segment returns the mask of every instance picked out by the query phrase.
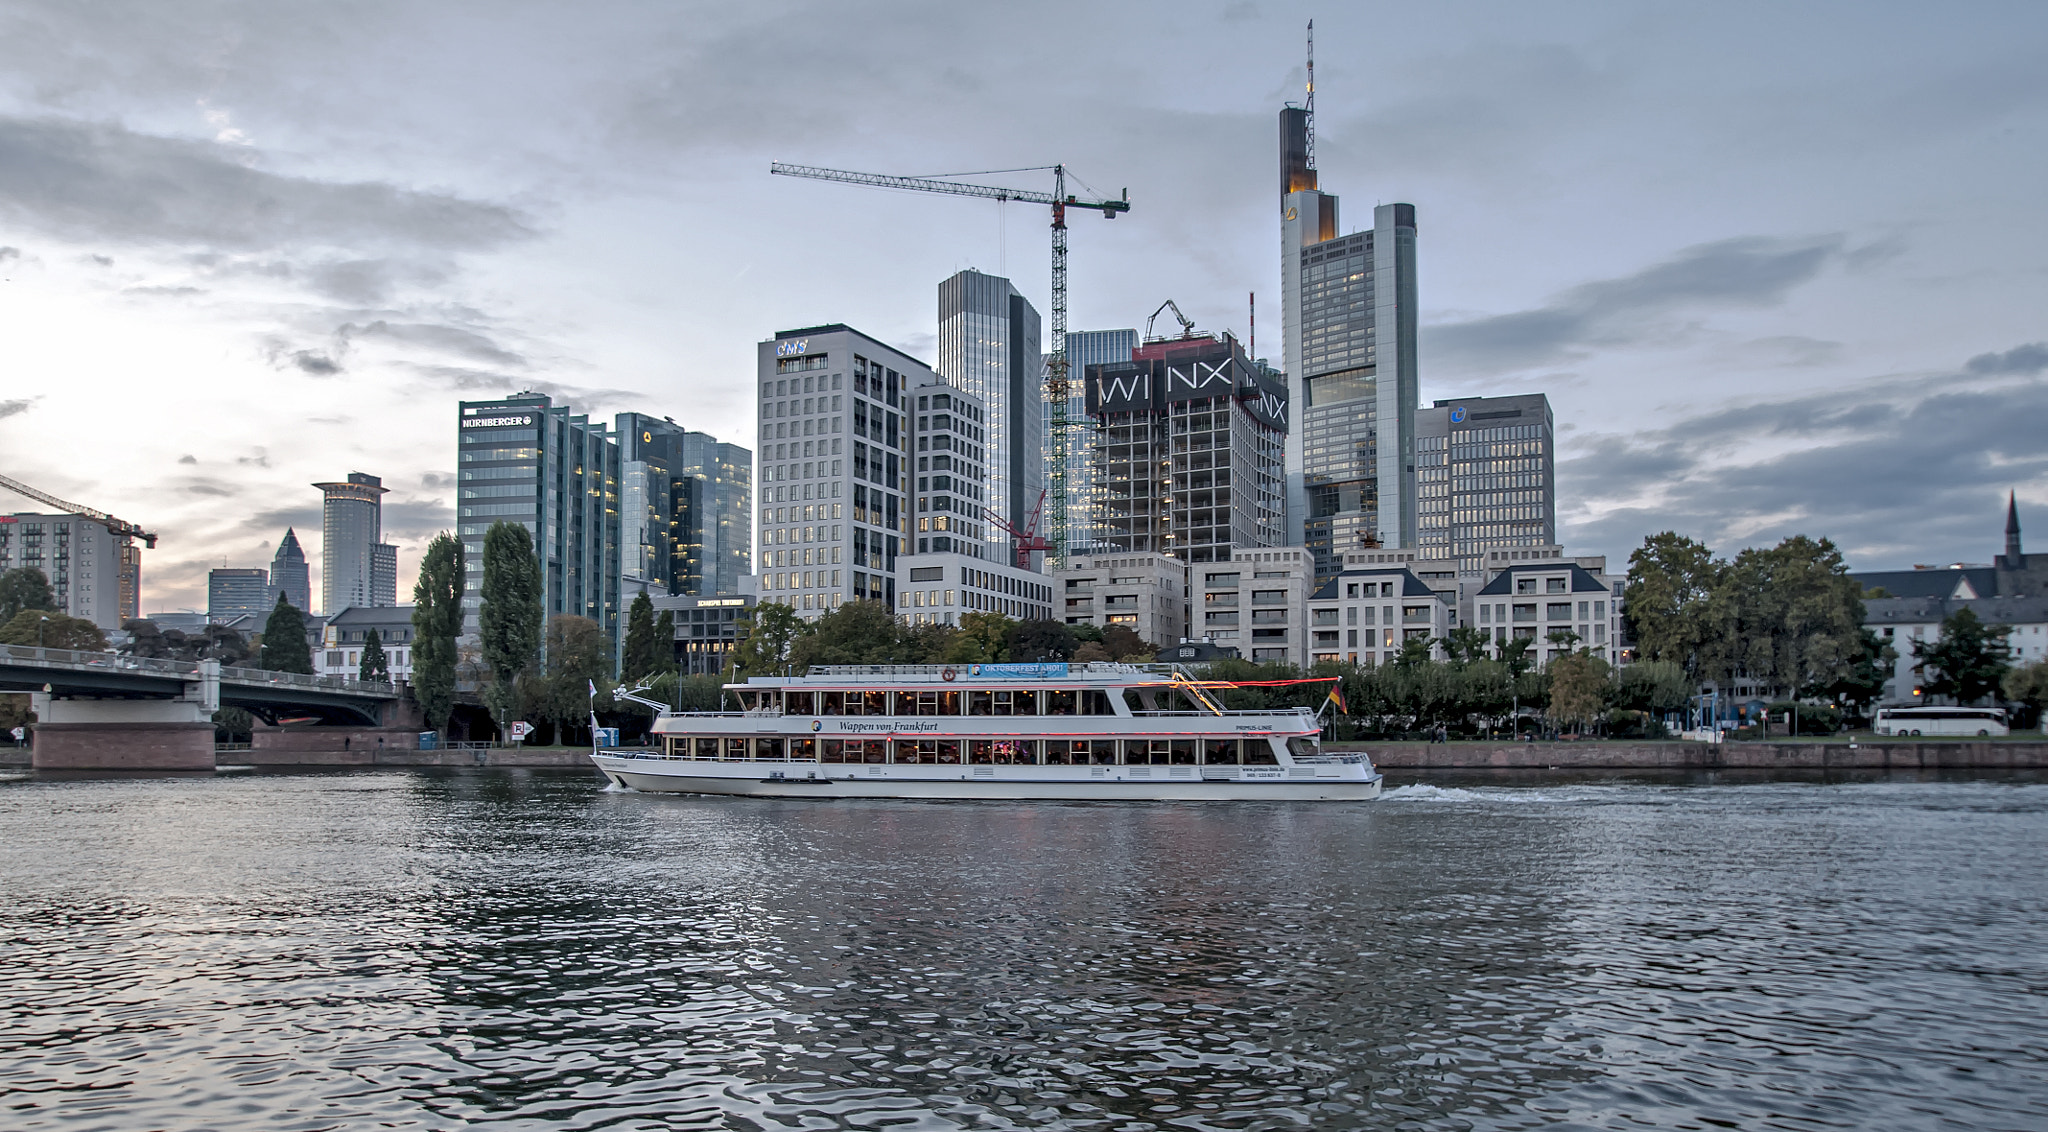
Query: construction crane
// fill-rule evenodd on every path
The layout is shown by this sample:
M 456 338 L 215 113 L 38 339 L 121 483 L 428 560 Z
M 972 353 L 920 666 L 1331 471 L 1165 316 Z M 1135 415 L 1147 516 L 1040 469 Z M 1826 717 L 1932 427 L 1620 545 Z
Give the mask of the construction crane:
M 1158 315 L 1170 308 L 1182 327 L 1182 338 L 1190 338 L 1194 336 L 1195 323 L 1184 314 L 1173 300 L 1169 298 L 1156 309 L 1148 319 L 1146 326 L 1146 341 L 1154 340 L 1153 327 Z
M 1051 166 L 1056 185 L 1053 194 L 936 179 L 855 172 L 772 162 L 771 174 L 870 186 L 1046 205 L 1052 208 L 1051 339 L 1044 392 L 1050 407 L 1048 426 L 1048 491 L 1053 504 L 1047 550 L 1056 564 L 1064 559 L 1068 532 L 1067 483 L 1071 425 L 1067 415 L 1070 385 L 1066 346 L 1067 316 L 1067 208 L 1100 211 L 1107 220 L 1130 209 L 1127 188 L 1119 199 L 1082 200 L 1066 192 L 1067 171 L 1063 165 Z
M 1017 568 L 1025 570 L 1030 570 L 1030 555 L 1034 552 L 1052 552 L 1052 543 L 1037 531 L 1049 489 L 1042 489 L 1034 506 L 1028 514 L 1027 521 L 1021 529 L 993 509 L 985 506 L 984 510 L 992 522 L 1011 536 Z
M 130 523 L 94 509 L 81 506 L 51 495 L 5 475 L 0 475 L 0 486 L 67 514 L 83 517 L 105 527 L 114 539 L 119 551 L 118 595 L 121 614 L 125 619 L 139 616 L 139 592 L 140 552 L 134 545 L 134 540 L 140 538 L 148 548 L 154 549 L 159 536 Z

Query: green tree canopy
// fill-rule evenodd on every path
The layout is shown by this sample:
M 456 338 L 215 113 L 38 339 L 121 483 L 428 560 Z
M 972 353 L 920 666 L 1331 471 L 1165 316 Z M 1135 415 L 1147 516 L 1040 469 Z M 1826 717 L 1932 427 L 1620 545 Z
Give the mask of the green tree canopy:
M 793 643 L 789 653 L 789 662 L 798 673 L 813 665 L 850 664 L 914 663 L 921 658 L 913 650 L 909 633 L 885 604 L 872 601 L 852 601 L 844 604 L 811 623 L 809 632 Z
M 0 644 L 31 646 L 81 651 L 104 651 L 107 647 L 106 637 L 94 622 L 41 608 L 24 608 L 0 627 Z
M 1674 661 L 1695 678 L 1705 678 L 1711 665 L 1707 654 L 1717 637 L 1710 604 L 1725 568 L 1705 545 L 1668 531 L 1647 537 L 1643 545 L 1631 554 L 1625 592 L 1624 615 L 1643 659 Z
M 998 663 L 1008 660 L 1007 639 L 1016 622 L 1000 613 L 979 611 L 961 615 L 958 635 L 954 639 L 951 652 L 942 659 L 950 663 Z
M 390 683 L 390 676 L 387 656 L 382 646 L 380 634 L 374 627 L 367 632 L 360 657 L 358 678 L 366 682 Z
M 2048 661 L 2038 661 L 2031 664 L 2009 670 L 2002 681 L 2002 692 L 2007 699 L 2026 705 L 2038 713 L 2048 712 Z
M 546 668 L 538 684 L 530 678 L 523 685 L 526 710 L 552 723 L 558 736 L 579 732 L 586 739 L 592 700 L 590 689 L 594 684 L 604 691 L 611 674 L 611 647 L 600 625 L 591 619 L 570 615 L 556 615 L 548 620 L 546 635 Z
M 750 611 L 751 615 L 741 626 L 734 653 L 734 664 L 740 676 L 780 674 L 790 662 L 792 647 L 810 631 L 810 626 L 799 617 L 793 606 L 776 602 L 761 602 Z M 877 604 L 870 602 L 855 602 L 841 608 L 864 604 Z
M 1661 660 L 1645 660 L 1619 668 L 1613 674 L 1613 706 L 1626 710 L 1660 714 L 1681 709 L 1696 691 L 1696 684 L 1678 663 Z
M 1604 710 L 1609 683 L 1608 663 L 1584 650 L 1555 658 L 1549 665 L 1550 693 L 1547 715 L 1556 725 L 1582 728 L 1597 719 Z
M 2006 643 L 2011 627 L 1986 625 L 1971 608 L 1965 606 L 1944 618 L 1939 638 L 1933 642 L 1915 641 L 1912 648 L 1917 662 L 1913 669 L 1922 675 L 1923 690 L 1927 695 L 1952 697 L 1960 704 L 1974 704 L 1998 690 L 2009 668 L 2010 651 Z
M 55 611 L 57 607 L 47 576 L 40 569 L 33 567 L 20 567 L 0 573 L 0 624 L 10 623 L 22 610 Z
M 1715 676 L 1726 679 L 1739 675 L 1796 695 L 1816 695 L 1845 678 L 1863 653 L 1862 624 L 1864 613 L 1861 585 L 1849 577 L 1842 555 L 1830 540 L 1798 535 L 1767 549 L 1745 549 L 1724 572 L 1712 604 L 1722 636 L 1710 652 L 1718 654 Z
M 494 522 L 484 536 L 479 635 L 484 662 L 493 678 L 486 692 L 498 720 L 504 723 L 514 701 L 517 677 L 533 663 L 540 644 L 543 627 L 542 576 L 530 534 L 523 523 Z
M 632 683 L 667 669 L 672 659 L 672 633 L 669 643 L 659 640 L 652 600 L 646 592 L 642 590 L 629 607 L 625 640 L 623 645 L 621 679 Z
M 302 613 L 288 602 L 281 592 L 266 622 L 262 637 L 261 664 L 266 670 L 310 675 L 313 671 L 311 650 Z
M 1005 644 L 1013 661 L 1030 662 L 1040 660 L 1064 661 L 1070 659 L 1078 649 L 1079 643 L 1064 623 L 1048 619 L 1021 621 L 1009 633 Z M 1108 633 L 1105 629 L 1104 647 L 1109 649 Z
M 431 540 L 423 556 L 414 593 L 415 605 L 412 620 L 414 628 L 411 686 L 430 727 L 445 730 L 453 705 L 458 640 L 463 622 L 461 602 L 464 578 L 461 543 L 444 531 Z

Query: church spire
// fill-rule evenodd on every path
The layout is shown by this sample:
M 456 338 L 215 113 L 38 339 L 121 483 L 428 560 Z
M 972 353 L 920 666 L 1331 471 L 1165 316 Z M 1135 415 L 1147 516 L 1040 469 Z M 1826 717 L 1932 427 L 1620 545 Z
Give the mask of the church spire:
M 2012 568 L 2018 568 L 2024 557 L 2022 549 L 2020 524 L 2017 517 L 2016 492 L 2009 494 L 2008 513 L 2005 529 L 2005 557 Z

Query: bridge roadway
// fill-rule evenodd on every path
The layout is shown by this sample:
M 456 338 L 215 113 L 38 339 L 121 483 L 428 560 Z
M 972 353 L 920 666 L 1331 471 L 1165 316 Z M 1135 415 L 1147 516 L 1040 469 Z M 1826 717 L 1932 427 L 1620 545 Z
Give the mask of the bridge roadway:
M 240 707 L 269 724 L 295 718 L 320 724 L 376 727 L 394 721 L 401 695 L 393 685 L 335 677 L 321 677 L 219 665 L 217 661 L 175 661 L 96 652 L 0 645 L 0 692 L 31 693 L 37 717 L 35 763 L 38 767 L 128 767 L 162 769 L 210 769 L 213 765 L 213 713 L 223 706 Z

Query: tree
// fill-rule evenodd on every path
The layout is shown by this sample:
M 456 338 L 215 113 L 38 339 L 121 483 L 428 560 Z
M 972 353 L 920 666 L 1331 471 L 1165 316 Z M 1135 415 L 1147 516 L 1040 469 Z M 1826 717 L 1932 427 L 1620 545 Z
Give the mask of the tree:
M 546 636 L 546 669 L 537 689 L 530 679 L 524 685 L 526 708 L 553 724 L 558 737 L 587 725 L 592 703 L 591 686 L 610 684 L 611 650 L 601 627 L 591 619 L 570 615 L 557 615 L 548 620 Z
M 1627 598 L 1623 613 L 1643 659 L 1672 661 L 1682 666 L 1691 677 L 1701 678 L 1707 663 L 1704 655 L 1714 638 L 1710 604 L 1726 566 L 1715 560 L 1707 546 L 1668 531 L 1647 537 L 1643 546 L 1632 552 L 1625 591 Z
M 780 674 L 789 662 L 793 645 L 809 632 L 809 627 L 797 614 L 793 606 L 775 602 L 763 602 L 754 607 L 749 618 L 742 624 L 734 653 L 734 662 L 737 676 Z M 871 602 L 853 602 L 841 608 L 875 604 Z
M 1830 540 L 1797 535 L 1786 539 L 1773 548 L 1743 550 L 1724 572 L 1711 605 L 1720 628 L 1713 674 L 1718 678 L 1744 676 L 1770 688 L 1801 696 L 1816 695 L 1845 678 L 1864 652 L 1862 588 L 1848 575 L 1843 556 Z
M 484 538 L 479 635 L 484 662 L 493 678 L 485 693 L 500 724 L 506 723 L 516 694 L 516 678 L 532 664 L 540 645 L 543 626 L 542 577 L 530 534 L 524 524 L 499 521 L 491 525 Z
M 303 615 L 280 593 L 267 621 L 262 635 L 261 666 L 266 670 L 310 675 L 313 670 L 310 644 L 307 639 Z
M 652 599 L 643 591 L 637 595 L 629 608 L 627 620 L 627 630 L 622 652 L 621 678 L 630 683 L 660 671 L 665 667 L 657 635 Z
M 1608 685 L 1608 664 L 1585 649 L 1558 657 L 1550 663 L 1548 673 L 1551 681 L 1548 715 L 1554 723 L 1582 728 L 1599 717 L 1605 706 L 1605 695 Z
M 950 663 L 1000 663 L 1008 659 L 1007 637 L 1017 623 L 1001 613 L 978 611 L 961 615 L 958 635 L 954 639 L 951 653 L 943 659 Z M 1101 659 L 1109 659 L 1106 651 Z
M 1867 716 L 1871 704 L 1881 697 L 1886 684 L 1893 674 L 1898 654 L 1874 629 L 1859 628 L 1860 642 L 1855 655 L 1836 680 L 1818 691 L 1830 700 L 1850 706 L 1856 714 Z
M 655 633 L 657 663 L 654 672 L 679 672 L 675 654 L 676 629 L 675 610 L 663 609 L 656 620 Z
M 0 573 L 0 625 L 10 622 L 24 610 L 55 611 L 57 607 L 47 576 L 40 569 L 33 567 L 20 567 Z
M 1078 642 L 1064 623 L 1052 620 L 1031 620 L 1019 622 L 1005 640 L 1012 660 L 1026 662 L 1041 660 L 1064 661 L 1072 657 L 1078 648 Z M 1105 631 L 1104 648 L 1110 648 Z
M 1154 659 L 1159 651 L 1158 647 L 1144 640 L 1137 632 L 1121 625 L 1112 625 L 1103 630 L 1102 646 L 1113 659 L 1129 662 L 1148 662 Z
M 921 659 L 915 651 L 919 643 L 894 616 L 886 605 L 872 601 L 854 601 L 842 605 L 809 625 L 808 632 L 790 647 L 788 663 L 799 672 L 813 665 L 915 663 Z
M 412 687 L 429 726 L 438 731 L 445 730 L 453 705 L 458 640 L 463 620 L 461 601 L 464 578 L 461 543 L 444 531 L 430 542 L 423 556 L 414 593 Z
M 381 643 L 381 636 L 374 627 L 367 632 L 360 658 L 358 679 L 367 682 L 390 683 L 388 660 Z
M 2009 667 L 2009 649 L 2006 643 L 2010 626 L 1987 626 L 1970 607 L 1964 606 L 1944 619 L 1939 637 L 1935 642 L 1914 641 L 1915 672 L 1923 675 L 1923 690 L 1928 696 L 1950 696 L 1959 704 L 1974 704 L 1998 689 Z
M 2034 712 L 2037 720 L 2048 710 L 2048 661 L 2038 661 L 2032 664 L 2008 670 L 2002 682 L 2002 692 L 2007 699 L 2024 704 Z
M 0 644 L 30 646 L 81 651 L 103 651 L 108 647 L 105 635 L 92 621 L 38 608 L 24 608 L 0 627 Z
M 1656 715 L 1681 709 L 1695 692 L 1696 684 L 1679 664 L 1671 661 L 1647 660 L 1617 669 L 1613 676 L 1613 701 L 1616 708 Z
M 1464 625 L 1452 628 L 1444 640 L 1445 655 L 1452 661 L 1459 664 L 1466 664 L 1486 658 L 1491 646 L 1491 638 L 1487 630 L 1472 625 Z

